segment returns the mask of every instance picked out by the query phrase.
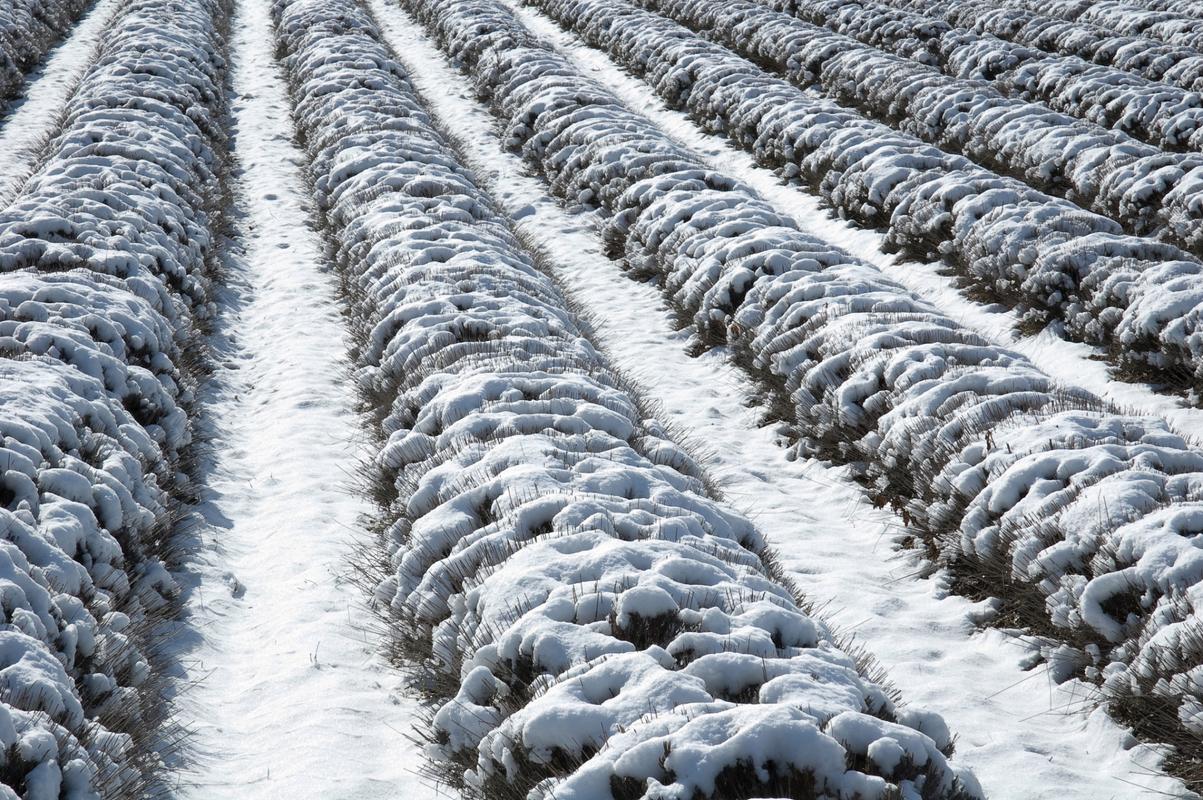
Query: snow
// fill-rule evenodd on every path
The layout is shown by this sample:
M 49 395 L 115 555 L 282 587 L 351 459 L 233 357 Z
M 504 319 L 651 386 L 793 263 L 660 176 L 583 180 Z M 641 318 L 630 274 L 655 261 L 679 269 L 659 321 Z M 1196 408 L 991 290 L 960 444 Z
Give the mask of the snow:
M 24 72 L 39 61 L 50 47 L 64 34 L 87 5 L 87 0 L 28 0 L 20 3 L 10 4 L 0 10 L 0 96 L 0 102 L 7 100 L 20 88 Z
M 215 3 L 178 4 L 159 0 L 135 0 L 109 25 L 99 57 L 84 73 L 37 168 L 0 215 L 0 335 L 6 357 L 0 370 L 4 477 L 2 587 L 5 627 L 0 645 L 5 703 L 5 773 L 30 797 L 96 797 L 154 790 L 159 753 L 150 729 L 165 715 L 154 671 L 162 663 L 155 641 L 159 618 L 170 613 L 178 587 L 164 564 L 190 486 L 183 459 L 192 434 L 186 413 L 193 399 L 195 319 L 205 317 L 215 141 L 196 123 L 220 111 L 221 48 Z M 181 105 L 159 104 L 154 87 L 138 75 L 178 65 Z
M 1115 335 L 1128 348 L 1112 348 L 1122 367 L 1140 374 L 1154 369 L 1194 371 L 1194 308 L 1188 291 L 1168 298 L 1162 288 L 1166 269 L 1187 274 L 1199 264 L 1183 251 L 1122 234 L 1114 222 L 980 168 L 963 159 L 917 142 L 830 104 L 815 101 L 722 48 L 688 36 L 680 26 L 624 4 L 543 4 L 564 21 L 605 18 L 606 26 L 582 27 L 595 44 L 623 54 L 669 102 L 686 108 L 705 125 L 726 131 L 764 162 L 776 164 L 814 186 L 841 214 L 865 224 L 887 227 L 887 245 L 920 256 L 940 254 L 982 290 L 1022 309 L 1029 323 L 1063 319 L 1065 333 L 1082 342 L 1108 344 Z M 1082 154 L 1082 163 L 1063 163 L 1061 172 L 1081 174 L 1073 193 L 1099 198 L 1096 204 L 1116 218 L 1135 218 L 1124 209 L 1133 204 L 1156 216 L 1152 195 L 1182 180 L 1184 191 L 1169 193 L 1178 210 L 1167 210 L 1193 238 L 1188 170 L 1203 170 L 1195 161 L 1166 156 L 1132 142 L 1119 142 L 1110 156 L 1095 149 Z M 798 77 L 822 71 L 824 86 L 882 86 L 882 104 L 873 107 L 881 117 L 910 116 L 891 78 L 859 72 L 875 63 L 852 50 L 822 64 L 799 67 Z M 668 4 L 670 14 L 727 32 L 741 48 L 746 37 L 732 22 L 773 16 L 750 5 L 721 6 L 700 1 Z M 996 152 L 1009 173 L 1023 173 L 1023 164 L 1004 155 L 1026 149 L 1014 130 L 999 129 L 970 152 Z M 796 60 L 773 29 L 761 41 L 753 39 L 749 53 L 787 66 Z M 844 93 L 872 105 L 873 94 L 856 89 Z M 856 54 L 856 64 L 846 76 L 840 69 L 841 60 Z M 1144 324 L 1134 324 L 1127 307 L 1138 303 Z M 1151 315 L 1147 308 L 1158 300 L 1167 304 Z M 903 72 L 880 64 L 891 75 Z M 986 116 L 987 128 L 998 122 Z
M 376 591 L 408 648 L 429 650 L 431 680 L 451 685 L 436 715 L 430 753 L 483 794 L 540 782 L 549 793 L 562 778 L 559 762 L 585 758 L 660 700 L 646 693 L 667 683 L 680 686 L 679 702 L 715 718 L 693 720 L 691 729 L 755 723 L 766 714 L 799 723 L 814 746 L 758 729 L 732 738 L 706 766 L 683 760 L 664 786 L 673 796 L 692 797 L 695 788 L 722 793 L 715 781 L 740 774 L 745 762 L 757 763 L 756 783 L 771 791 L 802 774 L 820 774 L 829 791 L 851 795 L 860 786 L 915 788 L 941 797 L 965 796 L 957 772 L 940 757 L 921 771 L 906 765 L 871 776 L 860 771 L 860 759 L 790 706 L 718 703 L 681 669 L 703 663 L 710 653 L 750 652 L 784 672 L 803 661 L 819 687 L 841 682 L 857 688 L 850 709 L 891 721 L 895 704 L 808 614 L 757 554 L 764 542 L 751 523 L 706 494 L 694 461 L 672 445 L 595 351 L 551 280 L 535 266 L 435 130 L 409 84 L 389 62 L 370 19 L 345 4 L 299 0 L 275 5 L 282 51 L 298 92 L 302 136 L 315 155 L 312 166 L 325 218 L 332 225 L 335 257 L 358 290 L 351 314 L 363 336 L 360 384 L 383 395 L 380 476 L 397 494 L 388 509 L 391 572 Z M 651 656 L 614 663 L 666 672 L 661 681 L 598 681 L 631 696 L 602 713 L 568 714 L 545 698 L 583 673 L 609 669 L 610 656 Z M 584 705 L 606 705 L 606 696 L 585 690 Z M 907 735 L 935 745 L 925 735 L 906 727 Z M 826 702 L 841 695 L 816 689 Z M 904 734 L 882 727 L 886 739 Z M 790 702 L 804 702 L 803 686 Z
M 1184 391 L 1200 374 L 1200 262 L 1173 244 L 1199 251 L 1200 129 L 1198 40 L 1189 9 L 1145 11 L 1124 2 L 946 0 L 916 17 L 914 1 L 773 3 L 808 23 L 748 1 L 640 0 L 791 78 L 792 85 L 662 17 L 618 0 L 530 0 L 642 75 L 645 86 L 508 0 L 404 0 L 450 58 L 385 1 L 239 0 L 228 99 L 224 0 L 101 0 L 44 67 L 29 70 L 83 10 L 78 0 L 29 0 L 0 14 L 0 94 L 24 82 L 27 95 L 0 132 L 0 653 L 2 798 L 151 794 L 176 778 L 182 797 L 440 794 L 436 775 L 481 796 L 676 798 L 774 795 L 971 798 L 1020 788 L 1016 769 L 1049 796 L 1136 795 L 1182 788 L 1157 771 L 1161 753 L 1107 719 L 1100 701 L 1177 713 L 1175 736 L 1203 732 L 1201 499 L 1203 414 L 1137 383 L 1118 384 L 1094 358 L 1106 354 L 1132 378 L 1170 369 Z M 968 303 L 928 259 L 937 258 L 1014 311 Z M 900 683 L 814 610 L 831 601 Z M 177 560 L 200 477 L 205 521 L 178 576 Z M 173 712 L 193 735 L 178 758 L 154 752 L 175 730 L 156 728 Z M 803 192 L 696 127 L 740 145 Z M 187 612 L 164 651 L 161 623 L 181 608 Z M 985 626 L 1026 624 L 1040 634 L 1021 640 Z M 653 101 L 652 90 L 692 114 L 697 126 Z M 166 707 L 162 677 L 174 668 L 174 707 Z M 495 123 L 468 96 L 490 101 Z
M 42 65 L 29 72 L 23 96 L 9 101 L 0 125 L 0 204 L 8 205 L 19 184 L 35 168 L 40 148 L 53 133 L 59 120 L 58 114 L 96 50 L 100 35 L 119 8 L 119 0 L 98 0 L 59 46 L 53 50 Z
M 420 752 L 406 736 L 419 705 L 399 689 L 400 678 L 384 660 L 362 590 L 350 578 L 350 561 L 365 545 L 360 518 L 370 506 L 350 488 L 363 454 L 352 388 L 345 376 L 348 338 L 338 311 L 336 281 L 325 267 L 321 241 L 311 226 L 302 171 L 304 155 L 293 143 L 285 81 L 273 57 L 268 1 L 243 0 L 236 11 L 232 44 L 234 133 L 241 170 L 235 182 L 237 248 L 227 262 L 229 287 L 218 296 L 217 371 L 201 394 L 212 443 L 203 512 L 209 524 L 187 569 L 187 621 L 196 638 L 179 657 L 188 666 L 177 702 L 182 723 L 192 731 L 185 748 L 190 763 L 180 775 L 180 796 L 202 798 L 332 796 L 364 798 L 447 796 L 419 780 Z
M 680 352 L 686 335 L 674 332 L 652 287 L 624 280 L 616 265 L 604 257 L 587 221 L 560 211 L 518 160 L 498 150 L 491 119 L 474 104 L 460 77 L 437 59 L 420 56 L 431 47 L 426 38 L 383 2 L 372 5 L 396 50 L 405 53 L 413 78 L 444 119 L 456 119 L 461 151 L 476 154 L 471 163 L 518 222 L 519 230 L 554 264 L 580 298 L 598 313 L 603 341 L 619 365 L 635 376 L 669 417 L 702 442 L 726 495 L 751 512 L 814 600 L 831 607 L 883 663 L 907 698 L 923 697 L 922 705 L 939 710 L 957 732 L 957 759 L 971 766 L 994 797 L 1029 796 L 1031 786 L 1047 787 L 1047 796 L 1115 797 L 1144 796 L 1144 787 L 1174 791 L 1174 782 L 1155 776 L 1153 752 L 1137 746 L 1099 712 L 1078 715 L 1088 704 L 1088 688 L 1068 683 L 1032 693 L 1026 687 L 1045 676 L 1042 670 L 1026 673 L 1017 666 L 1022 653 L 1006 636 L 988 631 L 966 639 L 968 603 L 952 596 L 936 600 L 928 583 L 911 579 L 913 567 L 882 546 L 883 536 L 899 536 L 889 515 L 873 510 L 840 473 L 808 460 L 786 461 L 773 428 L 759 428 L 743 405 L 746 392 L 718 351 L 693 360 Z M 770 173 L 748 166 L 746 156 L 697 134 L 674 112 L 658 111 L 634 81 L 530 12 L 518 12 L 524 23 L 572 55 L 573 60 L 625 97 L 634 99 L 663 126 L 767 193 L 775 185 Z M 782 189 L 772 196 L 778 208 L 797 208 L 794 217 L 867 256 L 876 250 L 876 235 L 823 219 L 820 211 L 794 190 Z M 1100 371 L 1096 363 L 1069 357 L 1070 369 Z M 1033 341 L 1030 350 L 1057 354 L 1059 345 Z M 1015 773 L 1031 777 L 1022 788 L 1014 785 Z
M 1040 15 L 1051 11 L 1048 3 L 1032 3 L 1029 13 L 1010 6 L 1001 8 L 975 0 L 933 3 L 904 0 L 842 4 L 831 1 L 798 3 L 791 0 L 756 0 L 901 56 L 936 66 L 950 76 L 991 80 L 1002 92 L 1039 100 L 1050 107 L 1171 149 L 1200 149 L 1199 89 L 1203 87 L 1203 56 L 1191 49 L 1164 45 L 1154 40 L 1117 35 L 1110 29 L 1078 21 L 1064 22 Z

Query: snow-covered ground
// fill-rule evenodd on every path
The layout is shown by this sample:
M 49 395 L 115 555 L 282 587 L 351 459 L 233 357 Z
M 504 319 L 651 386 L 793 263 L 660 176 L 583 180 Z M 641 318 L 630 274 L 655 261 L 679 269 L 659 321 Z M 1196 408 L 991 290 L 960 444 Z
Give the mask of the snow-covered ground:
M 302 155 L 293 142 L 286 89 L 272 56 L 268 0 L 242 0 L 234 22 L 233 59 L 238 166 L 243 170 L 235 183 L 242 214 L 237 220 L 220 323 L 226 333 L 215 342 L 219 364 L 204 399 L 213 430 L 205 516 L 209 523 L 192 567 L 187 620 L 203 637 L 183 658 L 188 666 L 179 720 L 191 731 L 185 755 L 194 762 L 182 777 L 182 796 L 198 798 L 421 798 L 441 796 L 418 779 L 418 750 L 408 738 L 416 705 L 401 694 L 399 676 L 385 664 L 361 588 L 348 582 L 349 561 L 365 538 L 360 518 L 371 507 L 349 488 L 359 464 L 361 433 L 346 372 L 345 336 L 335 296 L 335 279 L 323 268 L 319 238 L 310 226 L 300 168 Z
M 0 118 L 0 207 L 8 204 L 24 179 L 28 177 L 45 142 L 61 122 L 61 109 L 95 55 L 102 32 L 122 5 L 121 0 L 98 0 L 71 32 L 50 54 L 44 62 L 27 76 L 24 90 L 20 97 L 8 104 Z
M 724 493 L 768 534 L 804 591 L 880 660 L 908 701 L 942 714 L 958 735 L 957 759 L 971 768 L 994 797 L 1135 798 L 1157 791 L 1174 795 L 1182 786 L 1156 772 L 1157 754 L 1138 745 L 1100 712 L 1089 713 L 1088 688 L 1075 683 L 1055 685 L 1042 669 L 1022 671 L 1023 649 L 999 632 L 972 633 L 969 602 L 957 597 L 937 599 L 932 582 L 916 578 L 917 567 L 898 554 L 892 543 L 901 533 L 895 516 L 872 509 L 842 472 L 811 461 L 788 461 L 773 429 L 760 427 L 746 404 L 750 390 L 718 350 L 694 360 L 685 355 L 686 334 L 673 330 L 655 288 L 630 281 L 601 252 L 590 218 L 564 213 L 518 158 L 499 149 L 491 118 L 417 27 L 388 0 L 371 0 L 371 7 L 426 100 L 455 133 L 469 164 L 516 221 L 519 232 L 546 256 L 575 298 L 597 318 L 601 338 L 617 366 L 632 374 L 706 458 Z M 683 143 L 711 158 L 716 167 L 750 182 L 777 206 L 789 210 L 810 231 L 882 266 L 893 262 L 876 249 L 875 235 L 829 219 L 811 198 L 777 183 L 775 177 L 718 139 L 702 134 L 681 114 L 663 108 L 641 84 L 537 14 L 515 7 L 523 22 Z M 950 289 L 941 299 L 958 305 L 968 325 L 1009 315 L 985 312 Z M 1002 323 L 982 329 L 1015 346 Z M 1057 340 L 1046 348 L 1026 341 L 1033 353 L 1070 346 Z M 907 269 L 891 269 L 892 277 L 902 279 Z M 1172 402 L 1146 391 L 1152 402 Z M 1084 366 L 1096 364 L 1072 353 Z

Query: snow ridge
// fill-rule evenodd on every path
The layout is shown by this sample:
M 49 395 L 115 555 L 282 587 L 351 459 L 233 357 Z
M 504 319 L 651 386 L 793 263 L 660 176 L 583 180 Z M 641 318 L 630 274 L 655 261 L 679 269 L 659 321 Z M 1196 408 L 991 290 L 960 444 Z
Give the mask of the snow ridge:
M 63 128 L 49 146 L 47 158 L 0 217 L 0 452 L 4 467 L 0 512 L 4 630 L 0 631 L 0 722 L 6 798 L 101 797 L 146 790 L 156 778 L 155 725 L 164 715 L 151 659 L 155 621 L 171 610 L 176 586 L 164 563 L 187 495 L 190 433 L 186 410 L 192 401 L 198 358 L 196 323 L 208 314 L 208 260 L 212 254 L 223 71 L 220 0 L 133 0 L 108 28 L 104 46 L 66 106 Z
M 1061 389 L 1020 356 L 983 341 L 842 252 L 802 234 L 738 182 L 714 173 L 534 39 L 502 5 L 488 1 L 414 0 L 409 6 L 449 54 L 471 72 L 503 121 L 506 139 L 540 169 L 554 191 L 571 202 L 595 205 L 608 214 L 607 236 L 613 255 L 623 255 L 635 274 L 659 275 L 671 304 L 692 319 L 703 342 L 732 344 L 748 370 L 763 381 L 781 417 L 793 421 L 807 451 L 853 465 L 879 502 L 891 504 L 919 529 L 956 569 L 965 591 L 1002 594 L 1002 611 L 1046 634 L 1047 653 L 1061 675 L 1080 674 L 1103 683 L 1109 695 L 1150 713 L 1167 702 L 1177 710 L 1170 721 L 1159 718 L 1154 734 L 1190 748 L 1198 741 L 1194 726 L 1200 695 L 1192 677 L 1200 672 L 1199 622 L 1191 604 L 1194 581 L 1146 581 L 1167 561 L 1149 557 L 1122 588 L 1110 575 L 1164 546 L 1190 560 L 1189 539 L 1163 524 L 1136 549 L 1116 558 L 1117 529 L 1160 508 L 1193 503 L 1203 456 L 1154 418 L 1117 416 L 1084 391 Z M 638 28 L 611 24 L 621 4 L 564 1 L 542 4 L 555 18 L 631 38 L 622 48 L 669 81 L 652 48 L 634 48 Z M 675 84 L 708 93 L 708 85 L 681 79 Z M 1101 507 L 1099 497 L 1120 498 Z
M 432 756 L 463 768 L 463 788 L 476 797 L 695 798 L 810 790 L 839 796 L 977 797 L 975 781 L 947 764 L 948 731 L 936 716 L 900 709 L 783 584 L 754 526 L 706 494 L 696 465 L 645 413 L 591 345 L 552 281 L 534 264 L 439 134 L 367 14 L 350 0 L 277 0 L 278 34 L 318 195 L 361 330 L 359 383 L 381 408 L 380 493 L 388 508 L 391 571 L 376 593 L 447 695 L 432 719 Z

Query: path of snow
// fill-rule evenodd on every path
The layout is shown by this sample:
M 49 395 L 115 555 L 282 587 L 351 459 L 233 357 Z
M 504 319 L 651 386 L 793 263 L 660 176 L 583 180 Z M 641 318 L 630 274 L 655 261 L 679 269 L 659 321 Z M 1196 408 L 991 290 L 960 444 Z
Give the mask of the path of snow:
M 833 622 L 854 634 L 883 663 L 908 702 L 940 712 L 959 734 L 958 758 L 974 770 L 994 798 L 1146 798 L 1151 791 L 1174 792 L 1181 786 L 1148 768 L 1156 759 L 1148 748 L 1123 749 L 1130 738 L 1102 714 L 1068 713 L 1081 706 L 1082 686 L 1052 686 L 1043 670 L 1024 672 L 1017 666 L 1022 654 L 1014 641 L 996 631 L 971 635 L 966 616 L 972 606 L 962 598 L 935 599 L 931 582 L 912 578 L 914 566 L 903 561 L 891 547 L 899 523 L 893 515 L 872 509 L 843 472 L 812 461 L 788 461 L 772 429 L 757 427 L 753 412 L 743 406 L 749 389 L 718 351 L 694 360 L 683 353 L 687 334 L 673 331 L 655 289 L 629 280 L 603 255 L 590 218 L 565 213 L 517 158 L 500 150 L 490 115 L 474 101 L 463 77 L 452 70 L 401 10 L 387 0 L 368 0 L 391 43 L 436 114 L 451 129 L 472 169 L 516 221 L 519 232 L 543 251 L 577 299 L 597 315 L 602 341 L 616 364 L 633 375 L 662 406 L 666 417 L 694 436 L 727 496 L 756 519 L 813 601 L 830 605 Z M 646 114 L 656 101 L 634 90 L 629 78 L 594 61 L 591 72 Z M 521 11 L 524 22 L 574 56 L 586 57 L 545 20 Z M 703 143 L 705 152 L 728 168 L 735 155 L 713 140 Z M 837 241 L 844 245 L 862 234 L 845 228 Z M 661 125 L 670 114 L 660 106 L 652 116 Z
M 91 62 L 101 34 L 122 4 L 122 0 L 99 0 L 76 25 L 73 29 L 27 77 L 21 94 L 8 105 L 0 119 L 0 208 L 8 205 L 16 191 L 34 168 L 41 148 L 49 135 L 58 130 L 61 109 Z
M 417 800 L 438 796 L 414 774 L 422 764 L 418 749 L 406 737 L 416 705 L 404 697 L 399 676 L 383 663 L 361 590 L 345 580 L 354 542 L 363 540 L 356 519 L 370 508 L 348 489 L 363 437 L 354 414 L 334 278 L 322 271 L 320 242 L 308 223 L 300 167 L 302 155 L 293 143 L 285 86 L 273 60 L 267 0 L 243 0 L 233 24 L 234 106 L 241 175 L 237 188 L 245 215 L 238 224 L 243 255 L 232 259 L 222 330 L 230 331 L 204 408 L 215 429 L 206 516 L 210 523 L 193 566 L 199 583 L 189 592 L 189 622 L 204 638 L 189 655 L 188 681 L 196 681 L 180 698 L 181 720 L 193 734 L 187 746 L 197 762 L 184 781 L 182 796 L 207 800 L 259 798 L 403 798 Z
M 506 0 L 522 21 L 546 41 L 551 42 L 583 72 L 594 76 L 628 105 L 648 117 L 674 140 L 706 157 L 716 169 L 745 181 L 778 209 L 792 216 L 802 229 L 836 245 L 875 267 L 965 326 L 994 341 L 1026 355 L 1045 372 L 1092 391 L 1118 405 L 1165 417 L 1178 431 L 1203 443 L 1203 410 L 1187 408 L 1178 398 L 1155 392 L 1147 386 L 1111 380 L 1107 363 L 1091 358 L 1096 349 L 1062 339 L 1050 329 L 1036 336 L 1017 336 L 1014 331 L 1018 316 L 1000 306 L 987 306 L 968 299 L 940 274 L 938 264 L 905 261 L 880 249 L 883 236 L 875 231 L 858 228 L 830 215 L 817 196 L 784 184 L 771 170 L 756 166 L 750 155 L 724 138 L 703 132 L 685 113 L 669 109 L 642 80 L 629 74 L 602 52 L 590 47 L 549 18 L 510 0 Z

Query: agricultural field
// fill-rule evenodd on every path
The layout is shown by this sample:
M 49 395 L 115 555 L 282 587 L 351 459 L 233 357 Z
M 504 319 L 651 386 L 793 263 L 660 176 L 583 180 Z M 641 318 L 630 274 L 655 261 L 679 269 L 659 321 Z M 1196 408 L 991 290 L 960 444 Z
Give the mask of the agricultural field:
M 338 800 L 1079 800 L 1203 796 L 1203 0 L 0 0 L 0 800 L 331 798 Z

